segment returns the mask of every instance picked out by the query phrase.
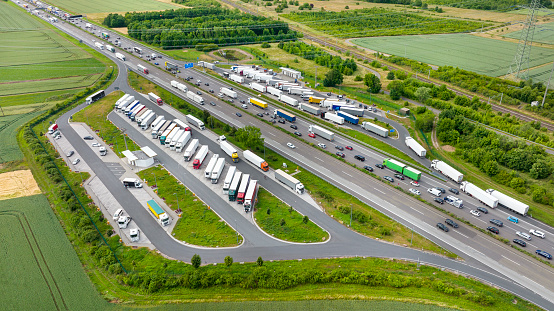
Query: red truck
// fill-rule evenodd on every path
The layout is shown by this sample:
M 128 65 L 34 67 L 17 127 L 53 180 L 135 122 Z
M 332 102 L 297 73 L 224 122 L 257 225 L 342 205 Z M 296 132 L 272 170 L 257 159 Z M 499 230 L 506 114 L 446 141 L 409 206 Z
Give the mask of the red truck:
M 199 150 L 193 162 L 193 168 L 196 169 L 200 169 L 200 168 L 208 153 L 208 147 L 207 145 L 203 145 Z

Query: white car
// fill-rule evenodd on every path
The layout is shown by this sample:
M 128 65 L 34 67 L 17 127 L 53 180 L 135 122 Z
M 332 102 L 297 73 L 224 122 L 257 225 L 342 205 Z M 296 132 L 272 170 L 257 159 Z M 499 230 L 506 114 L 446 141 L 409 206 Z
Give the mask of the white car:
M 482 214 L 480 212 L 475 210 L 471 210 L 470 213 L 475 216 L 478 217 Z
M 516 234 L 517 235 L 527 240 L 531 240 L 531 236 L 528 234 L 523 232 L 517 231 Z
M 77 158 L 71 163 L 74 165 L 78 164 L 80 161 L 80 160 L 81 159 Z
M 409 191 L 414 194 L 416 195 L 420 195 L 421 194 L 420 191 L 413 188 L 410 188 Z
M 411 181 L 410 184 L 416 187 L 419 187 L 420 186 L 418 182 L 416 181 Z
M 289 142 L 288 141 L 287 146 L 292 149 L 296 148 L 297 147 L 293 144 Z
M 318 143 L 318 147 L 323 148 L 321 149 L 326 149 L 326 145 L 322 143 Z
M 113 215 L 114 222 L 115 220 L 116 222 L 119 218 L 119 217 L 123 216 L 123 209 L 118 209 Z
M 545 238 L 545 234 L 543 232 L 533 229 L 532 228 L 529 232 L 534 235 L 543 239 Z
M 98 143 L 92 143 L 92 147 L 101 147 L 102 145 Z

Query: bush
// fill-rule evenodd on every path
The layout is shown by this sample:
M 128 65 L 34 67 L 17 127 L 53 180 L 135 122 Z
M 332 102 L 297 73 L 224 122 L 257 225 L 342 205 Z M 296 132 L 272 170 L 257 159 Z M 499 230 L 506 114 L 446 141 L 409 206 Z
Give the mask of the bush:
M 283 226 L 287 223 L 286 222 L 283 218 L 280 220 L 280 225 Z
M 309 222 L 309 217 L 308 216 L 304 216 L 302 220 L 303 223 L 306 224 Z
M 261 46 L 261 48 L 270 48 L 271 46 L 268 42 L 264 42 Z
M 395 79 L 395 75 L 393 71 L 390 71 L 387 75 L 387 79 L 389 80 L 393 80 Z
M 263 264 L 263 260 L 261 256 L 259 257 L 258 258 L 256 262 L 258 266 L 262 266 Z
M 225 265 L 228 267 L 232 265 L 233 263 L 233 258 L 229 256 L 226 256 L 224 260 Z
M 363 81 L 363 78 L 359 75 L 357 75 L 354 79 L 354 81 L 360 82 L 358 81 Z
M 201 257 L 197 254 L 195 254 L 191 259 L 191 263 L 194 268 L 198 268 L 201 264 Z

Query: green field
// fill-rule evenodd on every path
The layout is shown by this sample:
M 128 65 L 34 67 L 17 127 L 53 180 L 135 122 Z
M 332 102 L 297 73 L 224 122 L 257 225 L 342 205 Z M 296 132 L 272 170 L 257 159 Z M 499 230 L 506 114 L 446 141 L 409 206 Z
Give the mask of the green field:
M 554 28 L 554 21 L 549 23 L 541 24 L 536 26 L 533 37 L 533 42 L 537 42 L 549 44 L 554 44 L 554 38 L 553 34 Z M 521 35 L 521 31 L 515 31 L 502 36 L 509 38 L 511 38 L 519 40 Z
M 424 35 L 370 38 L 354 39 L 352 42 L 366 48 L 389 54 L 405 57 L 426 63 L 439 66 L 452 66 L 494 77 L 506 75 L 513 60 L 517 47 L 516 43 L 502 41 L 465 34 L 447 34 L 445 35 Z M 550 61 L 554 56 L 554 50 L 537 47 L 533 47 L 530 58 L 530 67 L 542 65 Z
M 17 134 L 18 130 L 21 126 L 41 113 L 42 106 L 35 107 L 34 111 L 25 114 L 13 115 L 2 117 L 0 117 L 0 163 L 18 160 L 23 160 L 23 155 L 17 143 Z
M 120 0 L 116 1 L 104 0 L 50 0 L 48 3 L 71 12 L 80 14 L 89 13 L 99 13 L 144 11 L 148 11 L 172 9 L 182 8 L 176 5 L 165 2 L 153 0 Z
M 23 106 L 44 103 L 56 103 L 71 96 L 80 91 L 81 90 L 75 89 L 68 90 L 62 90 L 47 92 L 25 94 L 0 97 L 0 106 L 4 109 L 4 113 L 6 113 L 6 107 L 14 107 L 11 109 L 18 109 L 17 105 L 18 106 Z
M 101 298 L 82 269 L 81 264 L 44 195 L 32 196 L 0 201 L 0 247 L 2 251 L 2 265 L 0 265 L 0 275 L 2 275 L 2 295 L 0 295 L 0 305 L 6 310 L 103 310 L 110 306 Z

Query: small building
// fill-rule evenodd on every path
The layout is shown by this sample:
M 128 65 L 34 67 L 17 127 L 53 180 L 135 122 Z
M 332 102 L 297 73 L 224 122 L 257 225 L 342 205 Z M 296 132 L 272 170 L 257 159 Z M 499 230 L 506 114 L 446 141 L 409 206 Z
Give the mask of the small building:
M 539 106 L 539 102 L 537 101 L 533 101 L 532 103 L 531 101 L 531 106 L 534 107 L 538 107 Z
M 402 108 L 399 110 L 399 114 L 402 116 L 408 116 L 410 113 L 410 109 L 406 108 Z
M 154 157 L 158 155 L 150 148 L 149 146 L 142 147 L 140 151 L 132 151 L 126 150 L 122 152 L 127 159 L 129 165 L 145 168 L 153 165 L 155 161 Z
M 299 71 L 284 67 L 280 67 L 281 70 L 283 75 L 288 76 L 295 79 L 302 79 L 303 77 L 300 71 Z

